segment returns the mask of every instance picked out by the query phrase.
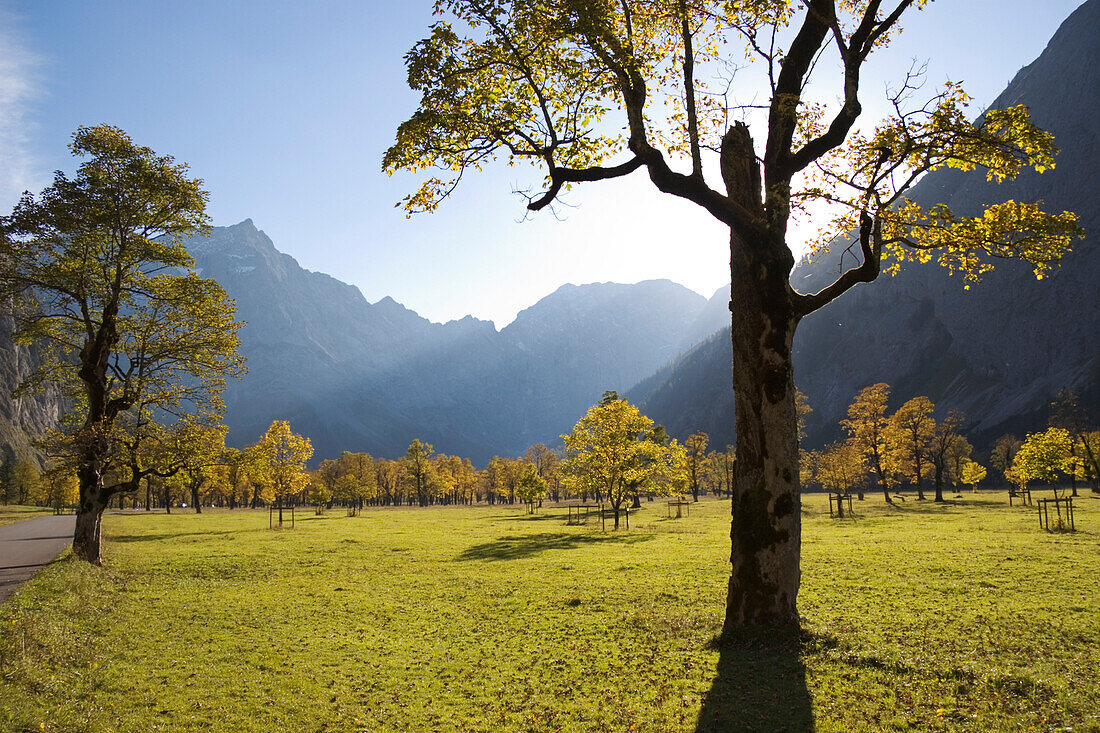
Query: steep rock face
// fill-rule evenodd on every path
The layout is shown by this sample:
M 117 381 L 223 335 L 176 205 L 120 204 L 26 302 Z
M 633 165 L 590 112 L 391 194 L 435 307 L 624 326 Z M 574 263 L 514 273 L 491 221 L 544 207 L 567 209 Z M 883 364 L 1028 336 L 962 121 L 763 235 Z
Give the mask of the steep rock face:
M 1037 60 L 1020 71 L 992 107 L 1029 104 L 1034 122 L 1053 133 L 1062 151 L 1055 169 L 1042 174 L 1030 172 L 1005 185 L 988 184 L 983 175 L 944 170 L 927 176 L 910 195 L 924 205 L 943 201 L 960 213 L 975 214 L 983 205 L 1010 198 L 1043 202 L 1049 210 L 1075 210 L 1088 234 L 1051 277 L 1038 282 L 1027 264 L 1005 261 L 969 291 L 937 265 L 908 265 L 897 278 L 885 277 L 857 288 L 804 321 L 795 337 L 795 379 L 815 410 L 808 419 L 808 445 L 817 446 L 839 435 L 838 421 L 857 390 L 881 380 L 892 385 L 895 405 L 915 395 L 928 395 L 941 409 L 958 408 L 970 414 L 969 434 L 983 444 L 1006 432 L 1042 428 L 1049 402 L 1061 387 L 1077 388 L 1082 394 L 1082 405 L 1096 417 L 1100 409 L 1100 304 L 1096 298 L 1100 269 L 1096 246 L 1100 220 L 1094 204 L 1100 196 L 1100 123 L 1100 43 L 1100 0 L 1089 0 L 1066 20 Z M 633 393 L 656 420 L 685 425 L 684 430 L 705 429 L 721 444 L 732 441 L 732 421 L 721 423 L 733 412 L 714 406 L 709 386 L 693 392 L 681 375 L 714 372 L 731 358 L 728 335 L 709 349 L 702 346 L 669 368 L 669 376 Z M 791 281 L 802 292 L 818 290 L 837 276 L 838 260 L 825 254 L 796 268 Z M 718 398 L 731 405 L 733 397 L 728 391 Z M 708 368 L 693 361 L 715 360 Z M 686 417 L 671 414 L 680 405 Z
M 47 430 L 56 427 L 65 405 L 55 389 L 47 389 L 44 393 L 15 398 L 10 395 L 39 364 L 39 357 L 36 349 L 14 344 L 11 339 L 13 323 L 9 315 L 0 315 L 0 454 L 38 460 L 41 456 L 32 442 Z

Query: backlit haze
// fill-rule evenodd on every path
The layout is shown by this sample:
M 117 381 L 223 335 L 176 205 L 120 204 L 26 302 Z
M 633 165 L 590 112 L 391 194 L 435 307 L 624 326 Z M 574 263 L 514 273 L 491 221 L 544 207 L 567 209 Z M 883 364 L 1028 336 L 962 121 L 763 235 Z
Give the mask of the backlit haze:
M 139 143 L 187 162 L 211 193 L 208 213 L 222 227 L 249 218 L 303 265 L 357 285 L 371 303 L 388 295 L 431 320 L 444 321 L 470 314 L 505 326 L 521 310 L 563 284 L 669 278 L 708 297 L 729 279 L 726 231 L 695 206 L 655 192 L 643 174 L 574 189 L 556 213 L 525 217 L 524 200 L 511 191 L 539 186 L 542 173 L 534 168 L 502 168 L 471 175 L 437 213 L 408 219 L 393 205 L 417 186 L 413 176 L 381 174 L 380 161 L 398 125 L 413 112 L 419 98 L 406 87 L 403 56 L 432 23 L 430 0 L 401 2 L 244 0 L 176 3 L 122 1 L 0 0 L 0 213 L 8 213 L 23 189 L 41 190 L 54 170 L 76 168 L 65 146 L 77 126 L 110 122 L 124 129 Z M 878 119 L 887 82 L 900 80 L 913 63 L 927 63 L 928 91 L 948 80 L 964 82 L 977 115 L 1022 65 L 1030 62 L 1079 0 L 940 0 L 906 17 L 905 30 L 870 66 L 862 85 L 863 121 Z M 792 246 L 804 230 L 793 231 Z

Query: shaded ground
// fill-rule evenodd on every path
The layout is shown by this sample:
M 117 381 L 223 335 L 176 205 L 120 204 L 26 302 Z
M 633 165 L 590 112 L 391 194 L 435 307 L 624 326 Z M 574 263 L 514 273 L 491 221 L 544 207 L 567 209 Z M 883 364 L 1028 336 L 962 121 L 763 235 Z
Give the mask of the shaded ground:
M 6 600 L 17 587 L 58 556 L 72 541 L 75 522 L 75 515 L 40 517 L 0 527 L 0 603 Z
M 765 632 L 730 635 L 726 638 L 716 637 L 713 645 L 719 652 L 716 674 L 704 699 L 697 723 L 696 733 L 732 733 L 736 731 L 771 731 L 789 733 L 804 733 L 814 730 L 813 702 L 807 686 L 806 669 L 802 661 L 802 640 L 796 630 L 769 635 Z M 808 646 L 811 635 L 806 634 Z

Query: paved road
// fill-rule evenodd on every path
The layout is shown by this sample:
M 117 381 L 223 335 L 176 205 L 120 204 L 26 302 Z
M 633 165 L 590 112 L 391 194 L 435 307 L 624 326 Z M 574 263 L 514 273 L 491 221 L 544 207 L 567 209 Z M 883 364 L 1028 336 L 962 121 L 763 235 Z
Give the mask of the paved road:
M 75 515 L 39 517 L 0 527 L 0 603 L 4 602 L 20 585 L 53 560 L 72 543 L 75 521 Z

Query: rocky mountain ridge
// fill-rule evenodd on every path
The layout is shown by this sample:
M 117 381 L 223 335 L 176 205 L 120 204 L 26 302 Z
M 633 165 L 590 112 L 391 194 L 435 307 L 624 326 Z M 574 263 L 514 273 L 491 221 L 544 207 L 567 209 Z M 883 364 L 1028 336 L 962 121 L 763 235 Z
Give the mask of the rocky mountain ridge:
M 434 444 L 437 449 L 485 461 L 494 454 L 518 454 L 533 442 L 556 440 L 607 388 L 623 391 L 692 344 L 683 342 L 691 327 L 712 331 L 698 324 L 708 303 L 702 296 L 665 279 L 629 285 L 606 283 L 564 286 L 519 313 L 513 322 L 498 332 L 492 323 L 469 317 L 444 324 L 432 323 L 388 297 L 371 305 L 356 288 L 323 274 L 304 270 L 290 257 L 277 251 L 270 239 L 247 220 L 186 243 L 203 275 L 217 279 L 237 303 L 239 318 L 247 323 L 240 334 L 250 373 L 226 391 L 231 443 L 250 442 L 275 418 L 289 418 L 294 429 L 311 437 L 321 458 L 344 450 L 365 450 L 384 456 L 399 455 L 415 436 Z

